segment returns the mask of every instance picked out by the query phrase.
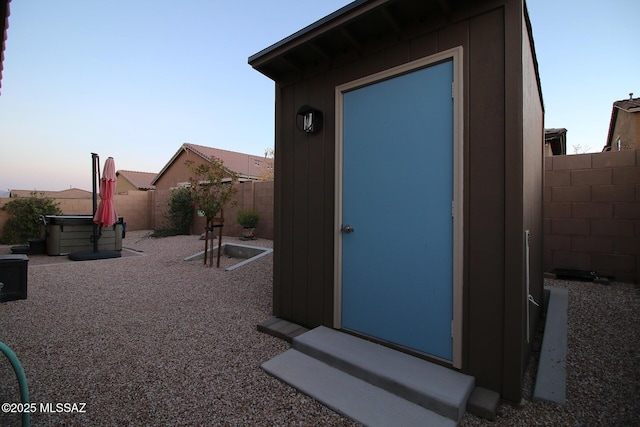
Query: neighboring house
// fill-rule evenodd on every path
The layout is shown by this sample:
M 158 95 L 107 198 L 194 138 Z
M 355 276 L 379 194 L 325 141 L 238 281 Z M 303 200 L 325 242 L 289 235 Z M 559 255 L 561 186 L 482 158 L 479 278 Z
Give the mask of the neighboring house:
M 540 320 L 543 295 L 542 245 L 544 156 L 539 144 L 544 140 L 544 108 L 531 27 L 524 0 L 429 1 L 421 0 L 358 0 L 250 57 L 249 64 L 274 81 L 276 89 L 276 159 L 274 247 L 273 315 L 308 328 L 323 326 L 348 331 L 428 359 L 475 377 L 476 384 L 500 394 L 504 399 L 519 403 L 523 396 L 523 376 Z
M 606 144 L 602 151 L 619 151 L 640 148 L 640 98 L 633 98 L 633 93 L 629 93 L 629 99 L 616 101 L 613 104 L 608 136 Z
M 566 139 L 567 129 L 563 128 L 550 128 L 545 130 L 545 147 L 544 151 L 546 156 L 559 155 L 566 155 Z
M 0 87 L 1 89 L 4 54 L 5 46 L 5 42 L 7 38 L 7 30 L 9 26 L 8 18 L 10 14 L 10 8 L 9 4 L 11 0 L 0 0 Z
M 116 194 L 123 194 L 129 191 L 135 190 L 140 191 L 145 191 L 155 189 L 155 187 L 151 182 L 157 177 L 157 173 L 142 172 L 123 170 L 116 171 Z
M 246 181 L 259 180 L 265 169 L 269 164 L 264 157 L 247 154 L 187 143 L 185 142 L 158 174 L 150 183 L 158 189 L 170 189 L 180 185 L 184 185 L 193 174 L 188 169 L 185 162 L 189 160 L 193 161 L 197 164 L 204 162 L 209 162 L 212 157 L 220 159 L 227 170 L 237 174 L 240 182 Z
M 35 197 L 45 197 L 53 199 L 91 199 L 93 195 L 92 192 L 75 188 L 70 188 L 70 189 L 59 191 L 22 190 L 10 190 L 9 198 L 24 198 L 33 197 L 35 192 Z

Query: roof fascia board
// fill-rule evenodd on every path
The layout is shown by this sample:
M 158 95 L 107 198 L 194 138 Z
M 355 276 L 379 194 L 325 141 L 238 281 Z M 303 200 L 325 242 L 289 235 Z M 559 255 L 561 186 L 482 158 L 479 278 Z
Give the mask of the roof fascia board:
M 0 9 L 2 9 L 2 12 L 0 12 L 0 18 L 2 22 L 0 24 L 0 89 L 2 86 L 2 74 L 4 67 L 3 63 L 4 61 L 4 53 L 6 46 L 6 41 L 8 37 L 9 20 L 10 12 L 10 4 L 11 0 L 0 0 Z
M 252 67 L 256 68 L 264 63 L 284 54 L 288 51 L 315 38 L 326 31 L 344 24 L 348 22 L 358 15 L 361 15 L 383 4 L 388 2 L 388 0 L 357 0 L 340 9 L 274 44 L 249 57 L 248 62 Z
M 533 31 L 527 7 L 526 0 L 523 0 L 523 13 L 527 32 L 528 42 L 529 42 L 533 58 L 536 80 L 537 87 L 543 113 L 545 113 L 544 99 L 543 94 L 542 87 L 539 70 L 539 65 L 536 52 Z
M 606 150 L 606 147 L 612 147 L 613 138 L 613 134 L 615 126 L 617 120 L 617 116 L 618 108 L 617 108 L 614 103 L 612 110 L 612 112 L 610 120 L 609 129 L 605 146 L 602 151 Z

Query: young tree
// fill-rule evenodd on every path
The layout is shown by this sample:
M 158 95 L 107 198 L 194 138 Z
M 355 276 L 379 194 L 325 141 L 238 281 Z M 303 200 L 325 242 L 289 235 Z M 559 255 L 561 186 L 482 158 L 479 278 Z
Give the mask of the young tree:
M 202 213 L 207 221 L 205 232 L 205 241 L 204 262 L 206 265 L 207 259 L 207 254 L 209 243 L 209 232 L 213 230 L 215 218 L 232 199 L 238 190 L 232 184 L 237 181 L 237 175 L 224 167 L 223 161 L 215 157 L 211 157 L 209 163 L 204 163 L 196 166 L 193 161 L 186 161 L 187 168 L 194 175 L 189 178 L 189 186 L 194 204 L 195 209 Z M 219 239 L 217 263 L 218 268 L 220 264 L 220 259 L 221 243 Z M 211 251 L 209 266 L 213 264 L 212 255 L 213 251 Z M 213 233 L 211 233 L 211 246 L 213 246 Z
M 590 151 L 591 147 L 588 145 L 587 145 L 583 148 L 581 144 L 576 144 L 578 145 L 573 145 L 574 153 L 575 154 L 582 154 L 587 153 Z
M 210 157 L 210 163 L 203 163 L 196 166 L 194 162 L 189 160 L 185 162 L 189 171 L 194 175 L 189 180 L 189 187 L 194 205 L 195 209 L 204 213 L 208 224 L 212 221 L 223 208 L 231 201 L 237 190 L 232 184 L 237 181 L 237 175 L 224 167 L 223 161 L 214 157 Z

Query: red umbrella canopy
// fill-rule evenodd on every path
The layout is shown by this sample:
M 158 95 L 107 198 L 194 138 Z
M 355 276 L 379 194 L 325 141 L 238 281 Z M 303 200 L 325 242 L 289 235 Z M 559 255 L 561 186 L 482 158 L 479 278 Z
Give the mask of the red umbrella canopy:
M 100 202 L 94 216 L 94 222 L 101 227 L 108 227 L 114 224 L 118 221 L 118 218 L 113 199 L 114 199 L 116 183 L 116 176 L 115 163 L 113 158 L 109 157 L 105 163 L 100 181 L 100 188 L 99 192 L 100 196 Z

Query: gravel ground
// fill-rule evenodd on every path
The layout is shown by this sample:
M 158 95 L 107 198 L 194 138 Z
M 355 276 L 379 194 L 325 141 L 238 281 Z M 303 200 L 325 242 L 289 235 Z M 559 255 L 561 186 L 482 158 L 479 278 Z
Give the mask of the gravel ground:
M 30 399 L 35 403 L 86 403 L 85 413 L 36 413 L 31 416 L 33 426 L 211 426 L 215 425 L 344 426 L 357 425 L 265 374 L 258 365 L 289 348 L 287 343 L 256 331 L 256 324 L 271 316 L 272 255 L 230 272 L 203 266 L 201 261 L 186 262 L 182 259 L 203 249 L 204 243 L 194 236 L 180 236 L 157 239 L 147 237 L 147 232 L 129 232 L 123 242 L 123 258 L 96 261 L 72 262 L 65 257 L 29 256 L 28 299 L 0 304 L 0 339 L 14 350 L 24 366 L 29 383 Z M 548 285 L 569 288 L 569 310 L 568 401 L 565 406 L 530 401 L 532 379 L 535 374 L 535 360 L 527 371 L 524 403 L 518 407 L 503 405 L 494 424 L 467 414 L 460 425 L 564 425 L 571 426 L 616 425 L 625 426 L 640 425 L 640 336 L 640 288 L 624 284 L 603 285 L 548 280 Z M 8 363 L 0 361 L 0 402 L 19 402 L 17 381 Z M 0 413 L 0 426 L 19 425 L 19 415 Z M 249 243 L 270 247 L 272 242 L 260 239 Z M 222 268 L 237 261 L 223 258 Z M 0 246 L 0 254 L 9 253 L 9 247 Z
M 497 420 L 493 423 L 467 414 L 460 426 L 616 426 L 625 427 L 640 426 L 640 289 L 637 285 L 612 282 L 609 286 L 587 282 L 545 279 L 545 285 L 569 289 L 567 376 L 567 401 L 565 405 L 543 402 L 533 402 L 531 398 L 535 379 L 537 364 L 536 354 L 533 354 L 525 375 L 523 391 L 524 399 L 518 407 L 504 404 L 499 408 Z

